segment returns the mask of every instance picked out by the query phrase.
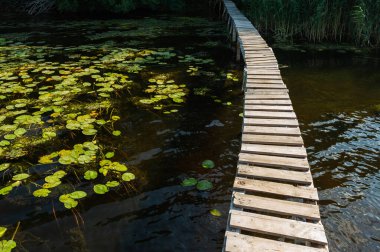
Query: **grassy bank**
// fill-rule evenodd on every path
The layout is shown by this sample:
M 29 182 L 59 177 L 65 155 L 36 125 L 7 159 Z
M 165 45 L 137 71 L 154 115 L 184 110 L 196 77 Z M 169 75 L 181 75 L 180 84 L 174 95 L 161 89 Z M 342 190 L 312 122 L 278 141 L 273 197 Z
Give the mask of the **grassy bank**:
M 306 41 L 311 42 L 350 42 L 360 46 L 380 47 L 380 0 L 311 0 L 237 0 L 236 2 L 259 30 L 262 34 L 272 36 L 278 42 Z

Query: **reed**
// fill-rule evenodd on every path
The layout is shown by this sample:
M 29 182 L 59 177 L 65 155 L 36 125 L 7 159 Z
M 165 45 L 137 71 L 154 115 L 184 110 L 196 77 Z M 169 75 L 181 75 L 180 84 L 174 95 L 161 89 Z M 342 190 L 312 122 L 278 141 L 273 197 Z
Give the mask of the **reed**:
M 353 42 L 358 45 L 367 46 L 380 46 L 380 0 L 274 0 L 236 0 L 245 13 L 262 33 L 273 36 L 276 41 L 283 42 L 290 42 L 294 40 L 305 40 L 309 42 L 322 42 L 326 41 L 347 42 Z

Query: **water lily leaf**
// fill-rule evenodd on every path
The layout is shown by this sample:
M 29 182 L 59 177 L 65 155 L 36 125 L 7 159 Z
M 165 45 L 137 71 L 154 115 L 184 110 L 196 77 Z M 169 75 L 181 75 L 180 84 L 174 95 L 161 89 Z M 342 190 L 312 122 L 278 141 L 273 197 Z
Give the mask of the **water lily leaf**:
M 42 135 L 44 139 L 50 139 L 56 137 L 56 133 L 54 132 L 48 131 L 43 132 L 43 135 Z
M 87 196 L 87 193 L 83 191 L 75 191 L 71 193 L 70 192 L 69 196 L 74 199 L 79 199 L 83 198 Z
M 46 155 L 41 157 L 40 157 L 38 162 L 42 164 L 48 164 L 53 163 L 53 160 L 52 160 L 50 155 Z
M 215 163 L 211 160 L 204 160 L 202 163 L 202 167 L 205 168 L 210 169 L 215 167 Z
M 113 116 L 110 118 L 114 121 L 120 120 L 120 117 L 118 116 Z
M 95 193 L 100 194 L 104 194 L 108 192 L 109 190 L 107 186 L 102 184 L 98 184 L 94 185 L 93 189 Z
M 100 120 L 96 120 L 96 123 L 99 125 L 103 125 L 107 123 L 105 120 L 101 119 Z
M 7 186 L 1 189 L 0 190 L 0 195 L 6 195 L 10 193 L 12 191 L 13 187 L 11 186 Z
M 16 242 L 12 240 L 1 240 L 0 243 L 0 251 L 3 252 L 11 252 L 13 248 L 17 247 L 16 246 Z
M 56 177 L 58 176 L 51 175 L 46 177 L 45 176 L 45 181 L 48 183 L 57 183 L 55 182 L 60 181 L 60 178 Z
M 117 130 L 116 130 L 111 133 L 115 136 L 120 136 L 121 135 L 121 131 Z
M 198 182 L 196 188 L 197 186 L 197 189 L 202 191 L 204 190 L 208 190 L 212 188 L 213 187 L 212 183 L 207 180 L 202 180 Z
M 10 145 L 10 142 L 6 140 L 2 140 L 1 142 L 0 140 L 0 146 L 3 147 Z
M 106 184 L 107 187 L 116 187 L 120 185 L 121 184 L 117 181 L 108 181 Z
M 11 180 L 18 181 L 24 180 L 30 177 L 30 175 L 25 173 L 21 173 L 19 174 L 15 175 L 11 178 L 13 179 Z
M 95 135 L 97 132 L 97 130 L 92 128 L 87 128 L 83 130 L 82 129 L 82 133 L 85 135 Z
M 124 173 L 122 176 L 122 180 L 127 181 L 127 182 L 135 179 L 135 175 L 132 173 L 126 172 L 128 173 Z
M 216 209 L 212 209 L 210 212 L 213 216 L 220 217 L 222 215 L 220 211 Z
M 43 188 L 48 189 L 48 188 L 52 188 L 56 187 L 61 184 L 61 181 L 59 180 L 51 183 L 45 183 L 43 184 Z
M 193 186 L 197 184 L 198 183 L 197 179 L 193 178 L 189 178 L 184 180 L 183 180 L 181 184 L 183 186 L 187 187 L 189 186 Z
M 4 163 L 0 165 L 0 172 L 5 170 L 9 168 L 11 164 L 9 163 Z
M 36 197 L 47 197 L 50 193 L 51 191 L 48 189 L 39 189 L 35 191 L 34 190 L 33 195 Z
M 0 238 L 4 235 L 7 230 L 7 228 L 0 226 Z
M 59 170 L 57 171 L 52 175 L 60 179 L 64 177 L 64 176 L 68 174 L 66 172 L 62 170 Z
M 8 140 L 12 140 L 16 138 L 16 135 L 12 134 L 8 134 L 4 136 L 4 139 Z
M 75 162 L 75 160 L 70 156 L 63 156 L 61 157 L 60 157 L 58 161 L 59 163 L 64 165 L 68 165 Z
M 105 157 L 109 159 L 113 157 L 114 157 L 114 152 L 107 152 L 105 155 Z
M 89 170 L 85 172 L 84 177 L 86 180 L 91 180 L 96 179 L 98 175 L 97 171 L 91 170 Z
M 14 135 L 18 136 L 18 137 L 23 135 L 27 132 L 26 129 L 22 128 L 19 128 L 14 131 Z

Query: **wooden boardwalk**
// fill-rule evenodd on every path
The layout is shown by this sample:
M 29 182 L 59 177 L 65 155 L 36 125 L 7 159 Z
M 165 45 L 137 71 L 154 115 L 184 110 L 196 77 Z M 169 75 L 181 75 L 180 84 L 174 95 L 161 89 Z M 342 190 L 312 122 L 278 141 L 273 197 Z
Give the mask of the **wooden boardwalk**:
M 302 251 L 328 251 L 328 246 L 324 228 L 321 223 L 318 203 L 318 193 L 314 187 L 306 152 L 303 142 L 297 118 L 294 112 L 287 88 L 282 79 L 276 58 L 272 50 L 263 39 L 248 19 L 240 12 L 232 1 L 226 0 L 217 0 L 213 2 L 218 9 L 222 18 L 226 20 L 232 41 L 237 43 L 237 57 L 243 57 L 245 64 L 245 73 L 244 88 L 245 96 L 242 144 L 238 162 L 237 173 L 233 186 L 233 192 L 231 205 L 225 237 L 224 251 L 250 252 L 255 251 L 289 251 L 293 252 Z

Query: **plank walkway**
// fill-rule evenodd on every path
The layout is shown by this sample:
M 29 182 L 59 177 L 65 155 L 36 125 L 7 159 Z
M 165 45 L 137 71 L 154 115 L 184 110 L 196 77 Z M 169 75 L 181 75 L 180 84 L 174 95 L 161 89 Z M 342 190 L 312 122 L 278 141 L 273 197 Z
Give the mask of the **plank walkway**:
M 276 58 L 273 52 L 252 24 L 238 9 L 231 0 L 213 0 L 214 7 L 218 8 L 220 16 L 227 22 L 232 41 L 237 45 L 237 58 L 245 61 L 245 75 L 243 87 L 245 94 L 244 114 L 242 142 L 236 177 L 233 186 L 233 192 L 223 250 L 236 252 L 267 251 L 320 251 L 328 251 L 328 244 L 323 225 L 321 223 L 318 203 L 318 193 L 314 187 L 306 152 L 303 142 L 297 118 L 294 112 L 287 88 L 282 79 Z

